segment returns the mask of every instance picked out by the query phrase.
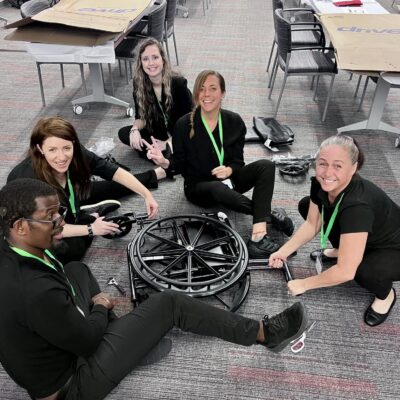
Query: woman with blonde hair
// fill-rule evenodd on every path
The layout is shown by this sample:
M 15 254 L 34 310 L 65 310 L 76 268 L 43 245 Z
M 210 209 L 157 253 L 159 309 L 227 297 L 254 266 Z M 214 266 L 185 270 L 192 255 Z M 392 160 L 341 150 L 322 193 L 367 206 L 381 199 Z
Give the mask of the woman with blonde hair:
M 310 196 L 301 200 L 299 204 L 299 210 L 305 221 L 289 241 L 277 252 L 271 255 L 269 260 L 271 266 L 279 268 L 288 256 L 320 234 L 321 249 L 310 254 L 311 258 L 315 260 L 320 274 L 302 279 L 295 279 L 287 284 L 292 295 L 299 295 L 313 289 L 334 286 L 353 280 L 373 294 L 375 298 L 364 313 L 364 321 L 367 325 L 376 326 L 384 322 L 388 316 L 396 301 L 396 293 L 392 282 L 400 280 L 400 207 L 392 201 L 386 193 L 373 183 L 361 177 L 358 173 L 364 163 L 364 156 L 355 140 L 348 136 L 338 135 L 327 138 L 320 146 L 316 160 L 316 176 L 312 179 Z M 322 271 L 323 263 L 331 260 L 334 265 Z M 325 246 L 329 240 L 333 247 L 329 249 Z

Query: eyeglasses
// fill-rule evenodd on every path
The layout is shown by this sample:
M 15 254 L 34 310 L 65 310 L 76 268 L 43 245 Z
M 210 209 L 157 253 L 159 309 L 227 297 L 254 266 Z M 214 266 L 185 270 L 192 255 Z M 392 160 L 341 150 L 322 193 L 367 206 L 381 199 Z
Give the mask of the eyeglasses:
M 56 218 L 52 220 L 42 220 L 30 218 L 24 218 L 26 217 L 19 218 L 26 221 L 29 221 L 43 223 L 50 223 L 52 224 L 52 228 L 54 229 L 61 224 L 61 223 L 65 218 L 68 211 L 68 208 L 64 206 L 60 206 L 58 212 L 59 216 Z
M 305 345 L 305 340 L 307 336 L 308 333 L 315 327 L 316 323 L 316 321 L 313 322 L 313 323 L 309 325 L 305 331 L 303 332 L 301 336 L 294 340 L 290 342 L 291 347 L 291 351 L 294 353 L 298 353 L 304 349 Z

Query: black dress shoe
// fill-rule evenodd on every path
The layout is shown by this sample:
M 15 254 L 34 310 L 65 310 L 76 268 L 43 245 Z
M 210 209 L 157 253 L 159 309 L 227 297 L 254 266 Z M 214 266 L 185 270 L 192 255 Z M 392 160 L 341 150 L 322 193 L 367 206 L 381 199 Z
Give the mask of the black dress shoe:
M 323 251 L 318 249 L 319 250 L 315 250 L 310 253 L 310 258 L 315 261 L 319 255 L 321 252 L 322 254 L 321 261 L 324 262 L 331 262 L 337 260 L 337 257 L 330 257 L 325 255 Z
M 367 309 L 364 315 L 364 321 L 367 325 L 372 326 L 376 326 L 381 324 L 386 320 L 390 313 L 393 307 L 396 302 L 396 292 L 394 288 L 393 287 L 394 297 L 394 298 L 390 307 L 387 313 L 383 314 L 378 313 L 372 309 L 372 302 L 370 305 Z

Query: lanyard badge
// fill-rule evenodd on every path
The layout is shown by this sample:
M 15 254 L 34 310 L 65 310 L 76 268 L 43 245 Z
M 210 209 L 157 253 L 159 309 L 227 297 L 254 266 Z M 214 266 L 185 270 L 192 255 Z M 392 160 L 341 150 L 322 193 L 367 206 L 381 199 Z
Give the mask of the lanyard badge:
M 203 116 L 201 116 L 203 124 L 209 136 L 218 158 L 220 166 L 224 165 L 224 159 L 223 136 L 223 131 L 221 113 L 219 113 L 218 120 L 218 124 L 219 136 L 221 144 L 221 148 L 219 148 L 216 142 L 211 130 L 208 125 L 207 122 Z M 221 181 L 221 182 L 226 185 L 231 189 L 233 189 L 233 184 L 230 178 L 228 178 Z
M 71 181 L 69 177 L 69 171 L 67 171 L 67 182 L 69 193 L 69 201 L 72 213 L 73 213 L 74 217 L 76 217 L 76 211 L 75 200 L 75 196 L 73 188 Z
M 344 194 L 343 192 L 341 196 L 337 203 L 328 223 L 326 230 L 324 232 L 324 207 L 322 204 L 322 208 L 321 217 L 322 219 L 320 235 L 320 241 L 321 249 L 316 259 L 315 263 L 315 267 L 318 274 L 322 272 L 323 265 L 322 258 L 323 253 L 325 249 L 328 238 L 333 226 L 337 216 L 340 204 L 343 198 Z

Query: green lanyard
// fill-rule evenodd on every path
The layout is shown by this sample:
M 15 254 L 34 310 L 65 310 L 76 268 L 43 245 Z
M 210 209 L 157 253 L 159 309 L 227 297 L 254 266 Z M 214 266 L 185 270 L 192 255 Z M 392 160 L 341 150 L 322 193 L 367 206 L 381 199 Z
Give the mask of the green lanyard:
M 343 193 L 340 198 L 336 205 L 332 215 L 328 223 L 328 225 L 325 234 L 324 231 L 324 206 L 322 206 L 322 216 L 321 233 L 320 238 L 321 248 L 323 251 L 326 247 L 326 243 L 329 235 L 333 226 L 333 225 L 338 213 L 339 206 L 343 198 L 344 194 L 345 193 Z
M 76 216 L 75 197 L 73 187 L 69 177 L 69 171 L 67 171 L 67 183 L 69 191 L 69 201 L 73 215 Z
M 14 246 L 10 246 L 11 249 L 18 254 L 24 257 L 32 258 L 37 260 L 44 264 L 50 268 L 58 272 L 57 268 L 52 264 L 43 259 L 40 258 L 24 250 Z M 57 263 L 61 268 L 62 272 L 66 278 L 70 286 L 73 296 L 76 296 L 74 289 L 68 278 L 65 273 L 63 265 L 60 261 L 56 259 L 52 253 L 48 250 L 45 250 L 44 253 L 51 259 Z
M 220 165 L 221 166 L 222 166 L 224 162 L 224 158 L 223 137 L 223 133 L 222 122 L 221 113 L 219 113 L 218 122 L 219 134 L 221 145 L 221 151 L 218 147 L 214 137 L 206 121 L 203 116 L 204 115 L 201 116 L 203 124 L 208 134 L 216 152 Z
M 157 97 L 157 100 L 162 113 L 164 121 L 165 127 L 168 128 L 168 119 L 165 113 L 164 112 L 161 102 L 160 102 Z

